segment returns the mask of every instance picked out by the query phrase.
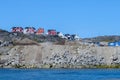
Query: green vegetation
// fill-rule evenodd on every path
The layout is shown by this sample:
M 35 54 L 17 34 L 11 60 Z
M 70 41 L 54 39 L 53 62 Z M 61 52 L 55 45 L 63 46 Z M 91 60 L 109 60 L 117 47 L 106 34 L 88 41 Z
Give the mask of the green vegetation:
M 24 65 L 16 64 L 11 67 L 18 68 L 24 68 L 26 66 Z
M 116 65 L 101 65 L 95 67 L 97 68 L 120 68 L 120 64 Z
M 73 69 L 71 68 L 76 69 L 112 69 L 113 68 L 120 69 L 120 65 L 119 64 L 117 65 L 75 65 L 65 64 L 59 65 L 61 64 L 52 65 L 54 64 L 45 64 L 40 66 L 42 67 L 38 67 L 34 65 L 23 65 L 18 64 L 11 66 L 14 68 L 35 68 L 33 69 L 39 68 L 52 69 L 50 68 L 55 69 L 56 68 L 69 69 Z
M 100 68 L 102 69 L 103 68 L 107 69 L 112 68 L 120 68 L 120 64 L 116 65 L 96 65 L 92 66 L 94 65 L 82 66 L 82 68 L 92 68 L 90 69 L 95 68 L 101 69 Z
M 85 38 L 82 40 L 89 40 L 95 42 L 109 42 L 120 41 L 120 36 L 114 35 L 110 35 L 112 36 L 101 36 L 90 38 Z

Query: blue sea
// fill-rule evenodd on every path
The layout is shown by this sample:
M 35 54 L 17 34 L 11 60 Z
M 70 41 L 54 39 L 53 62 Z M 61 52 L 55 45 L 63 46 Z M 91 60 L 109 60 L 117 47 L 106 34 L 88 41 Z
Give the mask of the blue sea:
M 0 69 L 0 80 L 120 80 L 120 69 Z

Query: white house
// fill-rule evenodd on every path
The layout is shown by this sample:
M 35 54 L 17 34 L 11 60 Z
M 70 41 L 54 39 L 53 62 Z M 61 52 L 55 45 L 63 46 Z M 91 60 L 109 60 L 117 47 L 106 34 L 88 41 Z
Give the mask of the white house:
M 57 32 L 57 35 L 62 38 L 65 38 L 64 34 L 61 32 Z

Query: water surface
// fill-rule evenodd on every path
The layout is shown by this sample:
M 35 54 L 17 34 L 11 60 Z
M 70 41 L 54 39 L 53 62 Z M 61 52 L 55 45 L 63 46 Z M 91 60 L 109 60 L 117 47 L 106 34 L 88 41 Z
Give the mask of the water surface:
M 120 69 L 0 69 L 0 80 L 120 80 Z

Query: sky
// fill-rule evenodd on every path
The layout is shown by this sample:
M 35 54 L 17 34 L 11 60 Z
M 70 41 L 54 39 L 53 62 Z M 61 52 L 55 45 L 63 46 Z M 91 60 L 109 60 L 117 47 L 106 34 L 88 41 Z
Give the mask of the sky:
M 120 0 L 0 0 L 0 29 L 2 29 L 10 31 L 11 27 L 18 26 L 25 27 L 32 26 L 36 28 L 37 29 L 40 27 L 44 28 L 47 32 L 48 29 L 56 29 L 56 30 L 65 34 L 67 33 L 72 34 L 76 34 L 83 38 L 90 37 L 100 36 L 109 35 L 120 35 Z

